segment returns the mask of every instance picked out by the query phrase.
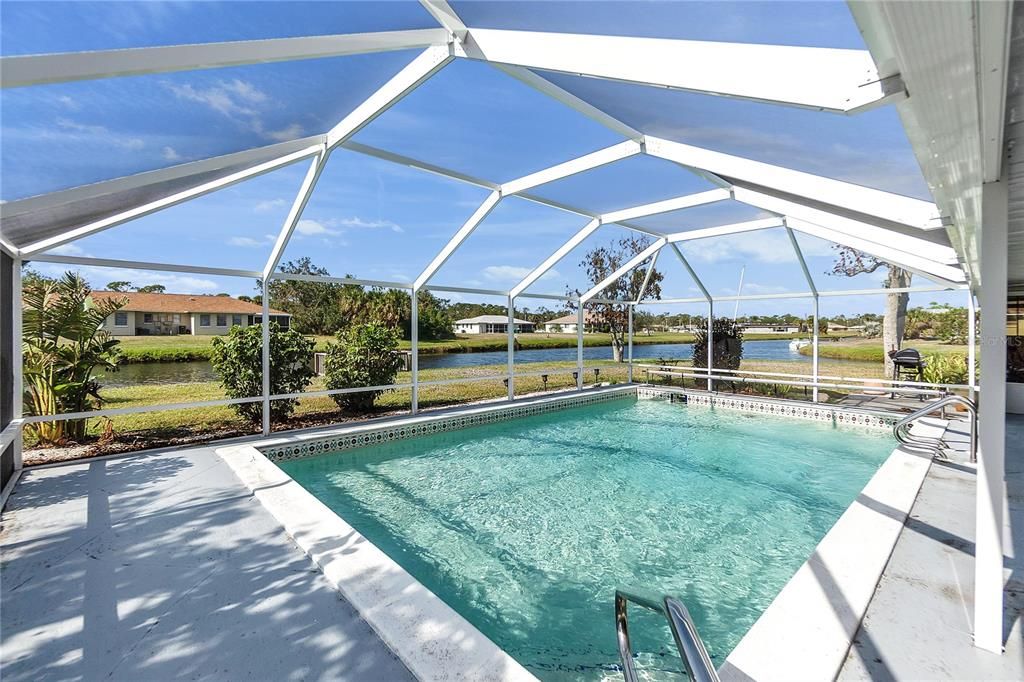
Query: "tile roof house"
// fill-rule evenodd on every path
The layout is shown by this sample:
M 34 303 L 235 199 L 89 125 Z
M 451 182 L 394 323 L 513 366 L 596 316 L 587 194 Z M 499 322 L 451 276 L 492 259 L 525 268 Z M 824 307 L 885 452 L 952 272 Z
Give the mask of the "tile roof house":
M 543 328 L 546 333 L 557 333 L 576 334 L 577 330 L 578 318 L 576 313 L 572 313 L 567 315 L 556 318 L 543 323 Z M 602 326 L 599 321 L 597 314 L 588 310 L 584 312 L 584 333 L 591 333 L 598 330 L 598 327 Z
M 127 299 L 126 305 L 119 311 L 111 315 L 104 321 L 103 328 L 114 336 L 163 335 L 224 335 L 234 326 L 246 326 L 262 323 L 262 307 L 258 305 L 227 296 L 103 291 L 95 291 L 90 295 L 93 300 L 112 299 Z M 290 325 L 290 315 L 285 312 L 271 309 L 270 319 L 286 330 Z

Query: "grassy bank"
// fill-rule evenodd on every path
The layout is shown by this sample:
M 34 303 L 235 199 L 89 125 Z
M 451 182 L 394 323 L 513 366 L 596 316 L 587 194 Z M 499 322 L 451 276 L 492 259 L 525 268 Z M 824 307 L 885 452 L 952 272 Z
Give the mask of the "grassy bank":
M 143 449 L 165 445 L 183 445 L 255 433 L 257 427 L 244 421 L 228 405 L 152 412 L 89 420 L 88 432 L 94 440 L 106 431 L 113 437 L 107 444 L 93 444 L 88 453 L 95 454 Z M 420 372 L 421 382 L 462 379 L 466 382 L 434 386 L 420 385 L 419 406 L 425 410 L 451 405 L 506 397 L 507 389 L 501 379 L 473 380 L 505 373 L 507 367 L 503 364 L 466 368 L 428 369 Z M 106 408 L 124 408 L 222 399 L 226 397 L 218 381 L 102 388 Z M 312 397 L 301 399 L 291 419 L 274 427 L 281 430 L 330 424 L 409 411 L 411 403 L 411 390 L 407 388 L 383 394 L 378 398 L 376 412 L 368 415 L 345 415 L 329 397 Z M 548 372 L 547 382 L 540 376 L 516 376 L 515 385 L 517 395 L 569 388 L 575 385 L 573 362 L 524 363 L 516 368 L 518 374 Z M 839 362 L 822 360 L 820 374 L 868 378 L 881 377 L 881 363 Z M 588 361 L 584 376 L 585 384 L 627 381 L 627 367 L 610 361 Z M 741 365 L 744 370 L 806 374 L 810 372 L 810 361 L 748 360 Z M 803 389 L 772 385 L 746 388 L 799 399 L 805 396 Z M 26 460 L 32 463 L 47 462 L 47 450 L 37 450 Z M 323 390 L 323 378 L 318 378 L 309 386 L 310 391 Z M 408 383 L 411 378 L 409 373 L 400 373 L 395 383 Z M 644 380 L 644 374 L 639 369 L 635 379 Z M 679 368 L 689 367 L 684 361 Z M 692 378 L 685 384 L 694 385 Z M 737 388 L 723 385 L 723 389 Z
M 880 339 L 851 338 L 833 342 L 823 342 L 819 344 L 819 358 L 862 361 L 866 362 L 883 363 L 885 358 L 885 350 Z M 904 342 L 904 347 L 917 349 L 924 355 L 933 354 L 966 356 L 968 346 L 947 344 L 938 341 L 920 340 L 910 340 Z M 810 346 L 805 346 L 798 351 L 803 355 L 812 356 L 812 350 Z
M 121 338 L 121 348 L 125 363 L 172 362 L 202 361 L 211 358 L 213 336 L 181 336 L 149 336 Z M 488 334 L 484 335 L 459 335 L 455 339 L 439 341 L 421 341 L 418 348 L 421 354 L 455 353 L 501 351 L 507 349 L 507 336 L 503 334 Z M 576 348 L 577 337 L 572 334 L 531 333 L 517 335 L 517 341 L 521 349 Z M 634 338 L 635 345 L 693 343 L 692 334 L 668 333 L 657 333 L 647 334 L 637 333 Z M 584 334 L 584 345 L 588 347 L 611 346 L 611 334 Z M 798 334 L 746 334 L 744 340 L 784 340 L 807 336 Z M 318 350 L 322 350 L 333 337 L 315 336 Z M 400 347 L 407 350 L 411 348 L 410 341 L 402 341 Z

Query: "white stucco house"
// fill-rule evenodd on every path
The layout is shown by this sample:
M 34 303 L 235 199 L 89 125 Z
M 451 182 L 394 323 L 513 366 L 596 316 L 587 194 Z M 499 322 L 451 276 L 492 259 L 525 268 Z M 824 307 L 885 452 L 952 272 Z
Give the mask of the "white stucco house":
M 102 328 L 114 336 L 171 335 L 226 335 L 233 326 L 247 326 L 262 323 L 262 307 L 258 305 L 227 296 L 103 291 L 95 291 L 90 295 L 93 301 L 104 299 L 126 299 L 127 303 L 119 310 L 105 319 Z M 270 319 L 285 329 L 290 328 L 290 315 L 284 312 L 271 309 Z
M 578 319 L 576 312 L 547 321 L 543 324 L 543 328 L 546 333 L 556 333 L 577 334 Z M 584 318 L 584 333 L 592 333 L 598 330 L 599 325 L 597 315 L 590 311 L 585 311 Z
M 475 334 L 508 333 L 508 317 L 500 315 L 481 315 L 475 317 L 456 320 L 453 324 L 453 331 L 458 334 Z M 535 324 L 525 320 L 514 318 L 514 332 L 519 333 L 535 332 Z

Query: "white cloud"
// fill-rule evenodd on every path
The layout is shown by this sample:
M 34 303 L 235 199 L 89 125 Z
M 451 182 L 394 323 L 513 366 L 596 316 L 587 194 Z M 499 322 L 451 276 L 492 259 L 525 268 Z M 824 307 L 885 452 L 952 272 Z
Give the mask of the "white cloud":
M 400 233 L 403 232 L 402 228 L 397 224 L 391 221 L 381 220 L 364 220 L 358 217 L 344 218 L 336 221 L 339 226 L 369 229 L 390 229 L 391 231 Z
M 71 97 L 66 95 L 62 95 L 57 98 L 57 101 L 64 107 L 69 110 L 76 111 L 81 109 L 81 105 L 78 101 Z
M 293 123 L 280 130 L 263 132 L 258 130 L 263 136 L 275 141 L 281 142 L 293 140 L 302 136 L 304 132 L 303 127 L 297 123 Z
M 727 261 L 752 261 L 773 264 L 797 263 L 795 253 L 788 237 L 780 230 L 764 230 L 755 233 L 729 235 L 707 239 L 689 241 L 680 246 L 686 253 L 703 262 L 712 263 Z M 817 241 L 806 244 L 801 240 L 801 250 L 806 257 L 817 256 L 831 256 L 831 251 L 827 243 Z
M 161 84 L 179 99 L 197 103 L 234 121 L 244 128 L 272 141 L 288 141 L 302 136 L 304 129 L 299 123 L 292 123 L 279 130 L 267 130 L 262 117 L 263 113 L 272 103 L 271 97 L 250 82 L 237 79 L 228 81 L 220 81 L 209 87 L 197 87 L 189 83 L 179 84 L 165 81 Z
M 61 117 L 56 120 L 57 126 L 66 131 L 83 137 L 100 138 L 115 146 L 134 151 L 141 149 L 146 145 L 141 138 L 118 135 L 101 125 L 84 124 L 70 119 Z
M 228 241 L 229 245 L 234 246 L 252 248 L 265 246 L 267 242 L 250 238 L 250 237 L 237 237 L 231 237 Z
M 258 202 L 254 207 L 255 212 L 267 212 L 285 206 L 287 202 L 281 198 L 276 198 L 278 199 L 265 200 Z
M 52 254 L 65 255 L 80 256 L 87 255 L 82 248 L 74 244 L 69 243 L 67 244 L 63 244 L 48 250 L 48 253 Z
M 326 235 L 336 235 L 340 233 L 336 230 L 333 230 L 326 226 L 322 223 L 311 219 L 302 219 L 296 224 L 295 231 L 301 235 L 305 236 Z
M 505 265 L 500 266 L 488 266 L 483 269 L 483 274 L 486 279 L 497 282 L 516 282 L 520 281 L 528 275 L 532 270 L 531 268 Z M 560 276 L 556 270 L 552 269 L 546 272 L 540 279 L 552 279 Z
M 161 152 L 163 158 L 168 161 L 178 161 L 182 160 L 182 156 L 173 148 L 169 146 L 164 146 Z
M 71 266 L 53 263 L 45 263 L 39 262 L 38 269 L 42 274 L 50 276 L 59 276 L 68 270 L 76 270 L 96 289 L 100 289 L 109 282 L 122 280 L 140 284 L 163 284 L 169 293 L 204 293 L 224 290 L 224 286 L 211 280 L 193 276 L 174 273 L 143 271 L 135 269 L 97 267 L 93 266 Z

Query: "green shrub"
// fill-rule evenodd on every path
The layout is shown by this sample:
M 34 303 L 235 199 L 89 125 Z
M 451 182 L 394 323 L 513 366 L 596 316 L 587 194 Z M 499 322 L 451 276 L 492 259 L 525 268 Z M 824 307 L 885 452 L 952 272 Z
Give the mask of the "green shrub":
M 969 376 L 966 356 L 956 355 L 947 355 L 931 354 L 926 357 L 926 365 L 923 372 L 924 382 L 936 384 L 967 384 Z
M 228 335 L 212 339 L 211 364 L 220 377 L 221 383 L 230 398 L 240 398 L 262 395 L 263 370 L 262 366 L 262 325 L 244 327 L 234 326 Z M 315 342 L 294 330 L 282 331 L 276 322 L 270 322 L 270 394 L 287 394 L 303 391 L 314 375 L 311 363 Z M 287 418 L 294 410 L 298 399 L 280 399 L 271 402 L 271 420 L 277 421 Z M 262 402 L 231 405 L 238 414 L 254 423 L 259 423 L 262 418 Z
M 325 375 L 328 390 L 386 385 L 394 383 L 402 363 L 400 356 L 396 353 L 399 343 L 399 334 L 397 330 L 373 323 L 357 325 L 338 333 L 337 342 L 329 345 L 326 352 Z M 337 394 L 332 397 L 339 407 L 352 411 L 363 412 L 372 410 L 375 400 L 384 390 L 375 390 L 356 393 Z
M 741 328 L 732 320 L 728 318 L 715 318 L 713 322 L 713 357 L 714 369 L 726 369 L 735 370 L 739 369 L 743 352 L 743 334 Z M 695 367 L 707 368 L 708 343 L 706 326 L 702 327 L 694 333 L 692 365 Z

